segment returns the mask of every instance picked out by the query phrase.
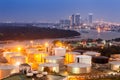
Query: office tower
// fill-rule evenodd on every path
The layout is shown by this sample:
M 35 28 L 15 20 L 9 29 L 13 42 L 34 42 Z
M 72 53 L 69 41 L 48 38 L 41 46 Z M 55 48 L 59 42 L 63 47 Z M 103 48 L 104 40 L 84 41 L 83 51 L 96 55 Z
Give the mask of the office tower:
M 93 22 L 93 13 L 89 13 L 89 17 L 88 18 L 90 26 Z
M 70 26 L 70 20 L 66 19 L 64 20 L 60 20 L 59 22 L 62 27 L 69 26 Z
M 75 25 L 78 26 L 80 25 L 80 14 L 76 14 L 75 17 Z
M 70 15 L 70 26 L 74 26 L 75 24 L 75 16 L 74 13 L 71 17 Z

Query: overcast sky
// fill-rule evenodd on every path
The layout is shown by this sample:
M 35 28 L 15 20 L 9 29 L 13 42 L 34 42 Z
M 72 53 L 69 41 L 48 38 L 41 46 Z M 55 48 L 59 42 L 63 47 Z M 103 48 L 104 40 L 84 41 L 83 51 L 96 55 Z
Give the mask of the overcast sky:
M 49 21 L 50 22 L 55 22 L 59 20 L 59 19 L 63 19 L 67 18 L 74 13 L 80 13 L 81 15 L 81 17 L 86 18 L 88 15 L 88 13 L 93 13 L 94 15 L 94 20 L 98 20 L 102 19 L 108 21 L 116 22 L 120 22 L 120 0 L 0 0 L 0 22 L 9 21 L 24 22 L 39 22 L 37 21 L 45 22 Z

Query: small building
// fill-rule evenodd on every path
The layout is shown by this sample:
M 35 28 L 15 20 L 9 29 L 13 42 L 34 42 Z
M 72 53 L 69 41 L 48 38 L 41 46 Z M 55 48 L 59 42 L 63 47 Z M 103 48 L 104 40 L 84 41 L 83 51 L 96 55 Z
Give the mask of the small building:
M 59 64 L 51 63 L 43 63 L 45 64 L 40 64 L 38 69 L 40 69 L 38 70 L 43 72 L 46 71 L 49 73 L 50 72 L 54 72 L 58 73 L 59 71 Z
M 69 73 L 76 74 L 86 73 L 90 73 L 91 71 L 91 65 L 87 64 L 74 63 L 69 64 L 67 66 L 67 70 Z
M 23 73 L 24 74 L 31 72 L 31 66 L 29 64 L 25 63 L 20 65 L 19 66 L 19 72 Z

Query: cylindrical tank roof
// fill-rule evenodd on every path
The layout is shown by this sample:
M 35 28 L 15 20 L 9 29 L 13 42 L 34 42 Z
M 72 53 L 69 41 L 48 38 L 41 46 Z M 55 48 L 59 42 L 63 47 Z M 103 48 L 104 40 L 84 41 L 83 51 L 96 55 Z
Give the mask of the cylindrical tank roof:
M 68 53 L 77 55 L 81 55 L 80 54 L 79 52 L 66 52 Z
M 109 59 L 108 57 L 102 56 L 95 56 L 97 57 L 93 57 L 92 61 L 95 63 L 102 64 L 108 63 Z
M 18 58 L 16 59 L 23 58 L 27 58 L 24 56 L 13 56 L 10 58 Z
M 17 68 L 15 66 L 7 64 L 2 64 L 4 65 L 0 65 L 0 69 L 1 69 L 4 70 L 2 69 L 7 70 Z
M 101 53 L 96 52 L 92 51 L 88 51 L 82 54 L 85 55 L 89 55 L 94 56 L 99 55 L 100 57 Z
M 78 55 L 75 57 L 82 58 L 93 58 L 91 56 L 83 55 Z
M 119 65 L 120 65 L 120 61 L 114 61 L 110 62 L 110 64 Z
M 77 67 L 82 68 L 91 67 L 91 65 L 89 64 L 84 64 L 76 63 L 73 63 L 69 64 L 67 66 L 72 67 L 76 68 L 74 67 L 79 68 Z
M 57 48 L 53 48 L 59 50 L 61 50 L 66 48 L 59 47 Z
M 43 64 L 39 64 L 39 66 L 43 66 L 44 68 L 44 66 L 49 67 L 54 67 L 59 66 L 59 64 L 53 63 L 45 63 Z
M 47 56 L 49 57 L 45 57 L 45 59 L 57 60 L 58 59 L 63 59 L 63 57 L 57 56 Z

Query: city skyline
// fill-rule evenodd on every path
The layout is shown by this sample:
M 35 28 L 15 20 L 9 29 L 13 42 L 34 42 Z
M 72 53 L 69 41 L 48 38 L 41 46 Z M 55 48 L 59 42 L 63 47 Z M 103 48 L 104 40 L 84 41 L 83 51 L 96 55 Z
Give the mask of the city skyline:
M 17 22 L 56 22 L 60 20 L 61 19 L 68 19 L 70 15 L 74 14 L 75 13 L 80 13 L 80 16 L 83 18 L 88 18 L 88 13 L 93 13 L 94 17 L 93 20 L 103 20 L 111 22 L 119 22 L 120 24 L 120 9 L 119 11 L 120 5 L 119 6 L 120 1 L 118 0 L 85 0 L 18 0 L 0 0 L 0 22 L 10 21 Z

